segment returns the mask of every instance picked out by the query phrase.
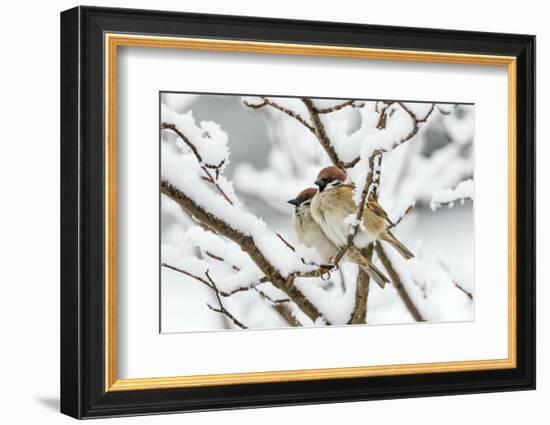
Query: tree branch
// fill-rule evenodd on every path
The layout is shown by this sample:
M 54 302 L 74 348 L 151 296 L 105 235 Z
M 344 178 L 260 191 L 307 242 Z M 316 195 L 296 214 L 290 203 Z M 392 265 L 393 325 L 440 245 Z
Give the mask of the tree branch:
M 321 108 L 317 108 L 316 106 L 316 112 L 319 114 L 325 114 L 335 112 L 349 106 L 353 108 L 360 108 L 364 107 L 365 103 L 355 104 L 356 100 L 348 100 L 340 104 L 331 107 Z
M 350 168 L 344 163 L 340 160 L 332 144 L 326 133 L 325 127 L 320 118 L 319 113 L 312 100 L 308 98 L 301 98 L 302 101 L 306 107 L 309 113 L 311 120 L 313 124 L 313 132 L 316 136 L 319 142 L 329 157 L 332 163 L 337 166 L 341 168 Z
M 466 295 L 470 300 L 471 301 L 473 301 L 473 294 L 460 285 L 457 281 L 453 280 L 452 283 L 453 281 L 454 286 Z
M 247 102 L 243 100 L 245 106 L 255 109 L 259 109 L 265 106 L 269 106 L 282 112 L 293 118 L 299 122 L 314 134 L 315 134 L 315 130 L 313 126 L 308 123 L 300 114 L 292 110 L 282 106 L 266 97 L 260 97 L 264 101 L 259 104 L 254 104 Z
M 265 278 L 260 279 L 259 281 L 247 286 L 238 287 L 228 292 L 219 290 L 212 286 L 210 282 L 204 279 L 185 270 L 166 263 L 162 263 L 161 266 L 167 268 L 185 275 L 194 279 L 202 283 L 210 288 L 210 289 L 215 290 L 223 297 L 229 297 L 237 293 L 256 289 L 260 285 L 269 281 Z
M 411 212 L 415 205 L 414 201 L 413 203 L 410 204 L 402 215 L 396 220 L 392 222 L 389 227 L 392 228 L 396 227 L 407 215 Z
M 169 197 L 179 204 L 185 211 L 214 230 L 221 235 L 226 237 L 239 245 L 244 252 L 246 252 L 273 285 L 287 294 L 287 295 L 313 322 L 322 316 L 319 311 L 294 284 L 295 277 L 306 277 L 306 274 L 293 274 L 286 278 L 275 268 L 263 254 L 256 245 L 252 237 L 248 236 L 233 228 L 220 218 L 206 211 L 204 207 L 200 205 L 167 181 L 161 181 L 161 193 Z M 320 276 L 321 272 L 319 269 L 318 273 Z
M 393 266 L 384 249 L 380 243 L 376 243 L 375 248 L 377 254 L 388 273 L 391 280 L 400 297 L 415 321 L 422 322 L 425 320 L 416 306 L 402 283 L 399 275 Z
M 215 283 L 209 274 L 208 269 L 205 274 L 212 287 L 214 290 L 219 306 L 219 308 L 215 308 L 211 306 L 211 305 L 207 303 L 208 308 L 215 312 L 217 312 L 224 315 L 231 320 L 234 324 L 242 329 L 249 329 L 247 327 L 225 308 L 222 301 L 220 296 L 220 292 L 217 287 Z
M 367 323 L 367 305 L 370 283 L 370 276 L 361 269 L 359 269 L 357 279 L 355 298 L 355 304 L 350 318 L 347 324 L 362 324 Z M 373 249 L 373 244 L 370 244 L 363 252 L 364 256 L 370 261 L 372 261 Z
M 232 205 L 234 204 L 217 182 L 218 177 L 220 168 L 224 165 L 225 161 L 226 160 L 222 160 L 218 165 L 207 164 L 203 164 L 202 158 L 194 144 L 189 140 L 186 135 L 181 132 L 174 124 L 168 123 L 161 123 L 161 129 L 171 130 L 172 131 L 179 136 L 182 141 L 188 146 L 196 158 L 203 171 L 206 175 L 204 179 L 214 185 L 218 191 L 224 198 L 228 202 Z M 214 178 L 208 169 L 215 169 L 216 177 Z

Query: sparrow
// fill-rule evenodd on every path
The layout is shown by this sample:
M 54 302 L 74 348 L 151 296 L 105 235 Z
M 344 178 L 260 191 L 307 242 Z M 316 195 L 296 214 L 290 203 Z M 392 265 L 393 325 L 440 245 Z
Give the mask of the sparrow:
M 335 245 L 327 236 L 319 225 L 313 218 L 311 214 L 311 203 L 318 192 L 316 188 L 307 188 L 301 192 L 293 199 L 286 201 L 290 204 L 295 206 L 293 217 L 293 226 L 299 242 L 307 246 L 315 248 L 319 253 L 323 262 L 329 264 L 336 255 L 340 248 Z M 383 288 L 389 280 L 386 276 L 363 255 L 356 249 L 348 249 L 346 256 L 350 261 L 357 264 Z
M 354 184 L 349 182 L 345 171 L 335 166 L 323 168 L 319 173 L 315 183 L 319 188 L 319 192 L 311 202 L 311 213 L 313 218 L 320 226 L 331 241 L 340 248 L 347 243 L 348 236 L 352 230 L 352 225 L 347 218 L 357 212 L 357 206 L 353 198 L 355 188 Z M 411 251 L 393 235 L 389 227 L 393 225 L 385 209 L 370 195 L 364 209 L 359 230 L 354 240 L 354 245 L 358 248 L 364 248 L 369 244 L 378 240 L 386 241 L 400 253 L 406 260 L 414 257 Z
M 299 242 L 318 251 L 324 264 L 328 264 L 333 257 L 337 254 L 338 249 L 325 234 L 317 223 L 312 219 L 310 207 L 312 199 L 317 193 L 317 189 L 313 188 L 307 188 L 299 193 L 295 198 L 288 201 L 287 202 L 295 207 L 292 217 L 292 221 L 295 233 Z

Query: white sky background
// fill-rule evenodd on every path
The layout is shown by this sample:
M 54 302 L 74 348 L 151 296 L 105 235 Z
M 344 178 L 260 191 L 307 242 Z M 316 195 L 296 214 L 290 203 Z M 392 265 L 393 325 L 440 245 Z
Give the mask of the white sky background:
M 457 321 L 474 320 L 473 302 L 448 282 L 429 278 L 445 269 L 462 287 L 474 293 L 473 208 L 471 201 L 450 208 L 444 207 L 434 211 L 429 208 L 431 196 L 436 189 L 454 188 L 459 181 L 472 177 L 473 159 L 469 149 L 473 136 L 474 107 L 463 105 L 450 116 L 434 115 L 424 132 L 394 153 L 385 155 L 382 174 L 381 204 L 390 212 L 406 199 L 416 199 L 417 205 L 395 231 L 400 239 L 429 265 L 414 271 L 415 281 L 410 283 L 410 291 L 428 320 L 437 321 Z M 292 207 L 284 202 L 297 194 L 296 187 L 313 183 L 314 178 L 298 178 L 286 184 L 277 178 L 278 162 L 289 162 L 278 158 L 271 146 L 280 142 L 298 145 L 312 141 L 300 141 L 307 130 L 277 111 L 253 110 L 243 107 L 240 96 L 189 95 L 176 93 L 163 95 L 163 102 L 173 110 L 182 113 L 192 110 L 197 123 L 204 120 L 217 122 L 228 135 L 231 161 L 224 173 L 230 180 L 234 180 L 236 193 L 246 209 L 263 219 L 271 229 L 279 231 L 296 244 L 291 224 Z M 161 270 L 161 330 L 165 333 L 227 329 L 233 327 L 221 315 L 208 309 L 205 303 L 216 304 L 212 291 L 192 279 L 171 271 Z M 161 239 L 163 261 L 197 255 L 193 247 L 185 242 L 185 231 L 191 224 L 171 201 L 163 199 L 161 205 Z M 352 301 L 355 267 L 347 264 L 343 269 L 344 283 L 340 275 L 330 282 L 308 280 L 304 293 L 316 286 L 312 297 L 326 303 L 334 312 L 332 317 L 345 323 Z M 410 323 L 413 319 L 391 286 L 382 291 L 375 285 L 371 285 L 368 307 L 368 324 Z M 226 303 L 238 317 L 254 328 L 274 328 L 288 326 L 269 306 L 258 304 L 257 293 L 244 293 Z M 346 123 L 348 134 L 360 125 L 359 115 L 350 108 L 348 112 L 335 114 L 328 120 Z M 463 146 L 453 154 L 446 153 L 444 148 L 454 144 Z M 328 160 L 322 151 L 317 154 L 319 162 L 328 164 Z M 396 183 L 405 174 L 404 182 Z M 415 161 L 403 161 L 413 156 Z M 312 144 L 312 152 L 319 147 Z M 261 191 L 270 194 L 263 197 Z

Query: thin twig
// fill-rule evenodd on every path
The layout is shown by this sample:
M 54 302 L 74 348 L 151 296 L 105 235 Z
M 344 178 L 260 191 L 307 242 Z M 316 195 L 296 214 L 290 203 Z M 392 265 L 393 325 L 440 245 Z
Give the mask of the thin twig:
M 446 264 L 447 263 L 440 258 L 437 260 L 440 266 L 448 273 L 452 280 L 453 285 L 462 292 L 472 301 L 473 301 L 473 294 L 469 291 L 464 288 L 460 283 L 453 279 L 452 278 L 450 267 Z
M 376 243 L 375 248 L 377 254 L 388 273 L 393 285 L 397 291 L 405 306 L 416 322 L 423 322 L 425 320 L 416 306 L 403 284 L 399 275 L 391 262 L 384 249 L 380 243 Z
M 334 165 L 335 165 L 341 168 L 346 168 L 345 164 L 341 161 L 337 154 L 335 149 L 327 135 L 324 125 L 320 117 L 317 109 L 313 102 L 310 98 L 301 98 L 302 101 L 306 107 L 309 113 L 313 126 L 312 130 L 314 134 Z
M 269 281 L 265 278 L 259 279 L 259 281 L 246 286 L 241 286 L 234 289 L 230 291 L 225 291 L 217 290 L 219 294 L 223 297 L 229 297 L 237 293 L 256 289 L 260 285 Z M 161 266 L 183 274 L 196 280 L 202 283 L 207 286 L 211 289 L 216 290 L 208 281 L 183 269 L 176 267 L 166 263 L 162 263 Z
M 202 158 L 194 144 L 189 140 L 186 135 L 181 132 L 174 124 L 168 123 L 161 123 L 161 129 L 165 129 L 170 130 L 177 134 L 184 143 L 189 147 L 199 163 L 200 167 L 206 175 L 206 176 L 201 177 L 215 186 L 220 194 L 224 197 L 224 199 L 232 205 L 234 205 L 232 201 L 217 182 L 220 167 L 226 162 L 223 159 L 218 165 L 204 164 Z M 215 179 L 209 171 L 208 168 L 215 169 L 216 175 Z
M 241 270 L 240 268 L 232 264 L 230 264 L 223 258 L 219 256 L 215 255 L 208 251 L 205 251 L 206 256 L 207 256 L 218 261 L 222 262 L 226 264 L 229 264 L 233 270 L 237 271 L 237 272 Z
M 255 109 L 261 108 L 265 106 L 269 106 L 282 112 L 293 118 L 299 122 L 303 125 L 315 135 L 315 130 L 313 126 L 308 123 L 300 114 L 277 103 L 265 97 L 260 97 L 264 102 L 257 104 L 253 104 L 243 100 L 245 106 Z
M 413 209 L 415 205 L 414 201 L 413 203 L 411 203 L 402 215 L 396 220 L 392 222 L 389 227 L 391 228 L 395 227 L 400 224 L 400 223 Z
M 279 232 L 275 232 L 276 236 L 290 249 L 294 252 L 296 252 L 296 251 L 295 247 L 288 242 Z
M 208 270 L 205 273 L 205 274 L 211 285 L 214 290 L 219 306 L 219 308 L 216 308 L 207 303 L 208 308 L 215 312 L 217 312 L 224 315 L 228 318 L 237 326 L 242 329 L 249 329 L 231 313 L 224 306 L 220 296 L 220 292 L 217 287 L 214 281 L 211 277 Z
M 173 131 L 189 148 L 195 156 L 200 164 L 202 164 L 203 160 L 195 145 L 189 140 L 189 138 L 178 129 L 175 124 L 171 123 L 161 122 L 161 129 Z
M 398 102 L 398 103 L 404 111 L 408 113 L 416 124 L 425 123 L 429 117 L 430 117 L 434 110 L 437 104 L 433 103 L 432 103 L 429 110 L 423 118 L 420 118 L 413 112 L 402 102 Z
M 473 294 L 460 285 L 457 281 L 453 280 L 452 283 L 453 281 L 454 286 L 462 292 L 472 301 L 473 301 Z
M 378 120 L 376 128 L 380 130 L 386 128 L 387 117 L 387 113 L 386 112 L 390 106 L 391 106 L 396 102 L 391 102 L 385 103 L 384 101 L 385 105 L 380 111 L 379 120 Z
M 348 100 L 344 102 L 331 107 L 321 108 L 316 108 L 317 113 L 321 114 L 325 114 L 335 112 L 349 106 L 353 108 L 360 108 L 364 107 L 365 103 L 355 104 L 356 100 Z
M 278 299 L 274 299 L 269 296 L 264 292 L 257 288 L 254 288 L 255 292 L 256 292 L 263 298 L 267 300 L 273 304 L 277 304 L 288 303 L 292 301 L 288 298 Z

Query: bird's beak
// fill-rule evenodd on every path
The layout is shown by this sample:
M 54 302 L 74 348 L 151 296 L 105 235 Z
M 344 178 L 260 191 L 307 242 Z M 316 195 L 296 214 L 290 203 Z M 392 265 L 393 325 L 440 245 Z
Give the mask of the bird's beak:
M 289 200 L 286 202 L 292 205 L 297 206 L 300 204 L 300 203 L 298 199 L 296 198 L 294 199 Z
M 325 189 L 326 185 L 326 182 L 320 179 L 319 179 L 315 181 L 315 186 L 316 184 L 319 188 L 319 192 L 321 192 Z

